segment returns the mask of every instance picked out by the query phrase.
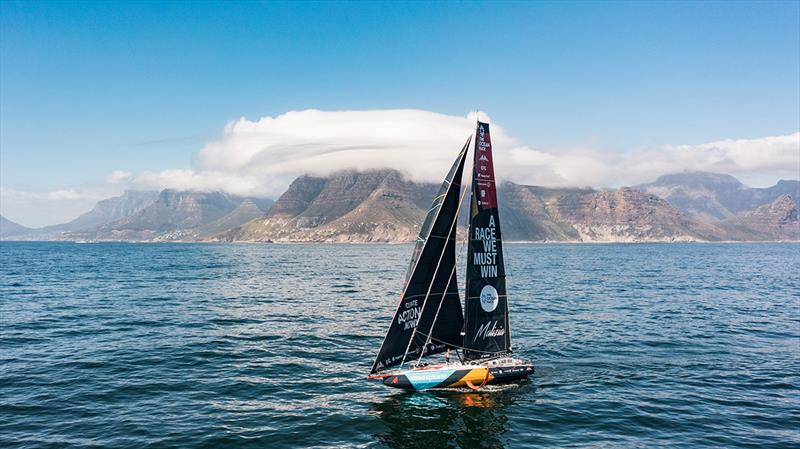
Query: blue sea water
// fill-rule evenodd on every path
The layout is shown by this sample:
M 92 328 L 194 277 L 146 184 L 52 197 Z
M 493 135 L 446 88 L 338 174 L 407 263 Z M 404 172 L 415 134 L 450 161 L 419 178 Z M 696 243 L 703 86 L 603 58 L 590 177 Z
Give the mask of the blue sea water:
M 800 244 L 506 245 L 510 289 L 512 341 L 519 353 L 534 360 L 538 369 L 530 381 L 473 392 L 458 391 L 406 393 L 364 379 L 396 305 L 411 246 L 405 245 L 92 244 L 0 242 L 0 447 L 226 448 L 341 447 L 775 447 L 800 447 Z

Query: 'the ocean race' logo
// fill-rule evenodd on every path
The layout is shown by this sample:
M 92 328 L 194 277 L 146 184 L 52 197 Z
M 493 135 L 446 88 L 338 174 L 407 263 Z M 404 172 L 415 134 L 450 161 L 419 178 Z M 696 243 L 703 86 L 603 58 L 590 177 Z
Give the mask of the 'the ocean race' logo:
M 481 291 L 480 296 L 480 303 L 483 310 L 487 312 L 493 312 L 496 308 L 498 304 L 499 300 L 499 296 L 497 290 L 491 285 L 485 285 Z

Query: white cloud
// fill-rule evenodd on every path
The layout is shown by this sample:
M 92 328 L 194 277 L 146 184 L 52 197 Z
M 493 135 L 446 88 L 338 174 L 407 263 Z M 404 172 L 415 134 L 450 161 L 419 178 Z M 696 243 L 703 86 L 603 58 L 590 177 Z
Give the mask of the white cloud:
M 144 172 L 133 179 L 130 186 L 139 189 L 166 189 L 208 191 L 225 191 L 229 193 L 240 195 L 252 195 L 261 196 L 275 191 L 265 187 L 271 185 L 266 177 L 251 173 L 233 171 L 177 169 L 171 169 L 157 172 L 149 171 Z M 285 188 L 287 184 L 280 183 Z
M 624 152 L 606 150 L 600 151 L 587 148 L 570 149 L 541 153 L 526 147 L 511 149 L 511 155 L 523 166 L 539 161 L 557 176 L 550 181 L 557 185 L 589 185 L 599 187 L 630 185 L 649 182 L 661 175 L 687 171 L 704 171 L 730 174 L 751 185 L 771 185 L 781 178 L 800 179 L 800 132 L 788 135 L 751 139 L 726 140 L 696 145 L 667 145 Z M 512 169 L 509 176 L 524 182 L 536 183 L 534 173 L 524 176 Z
M 39 192 L 23 191 L 12 189 L 0 188 L 0 214 L 16 222 L 29 227 L 38 227 L 70 221 L 82 213 L 92 208 L 96 202 L 118 193 L 103 188 L 97 189 L 65 189 Z
M 121 170 L 114 171 L 106 178 L 107 184 L 90 189 L 69 189 L 37 193 L 2 190 L 2 213 L 29 226 L 64 222 L 91 208 L 96 200 L 118 194 L 125 188 L 142 189 L 221 190 L 236 194 L 278 197 L 297 176 L 308 173 L 322 175 L 345 169 L 395 168 L 417 181 L 440 182 L 467 137 L 475 130 L 475 113 L 459 117 L 418 110 L 383 110 L 337 111 L 303 110 L 255 120 L 241 118 L 226 125 L 222 136 L 204 146 L 195 157 L 194 167 L 142 172 L 137 175 Z M 520 183 L 549 186 L 578 186 L 611 187 L 649 182 L 663 174 L 699 170 L 732 174 L 750 185 L 770 185 L 781 178 L 800 179 L 800 132 L 783 136 L 720 141 L 695 145 L 668 145 L 625 151 L 602 150 L 591 147 L 541 148 L 519 142 L 499 124 L 491 123 L 497 176 Z
M 303 110 L 255 120 L 241 118 L 226 125 L 222 137 L 207 144 L 196 156 L 196 168 L 143 173 L 133 178 L 131 185 L 142 188 L 170 188 L 205 190 L 225 190 L 232 193 L 279 196 L 294 178 L 305 173 L 323 175 L 345 169 L 393 168 L 403 171 L 413 180 L 439 182 L 463 143 L 475 127 L 475 113 L 460 117 L 419 110 L 387 110 L 333 111 Z M 532 147 L 515 140 L 502 126 L 491 124 L 498 176 L 515 182 L 549 186 L 583 186 L 610 187 L 648 182 L 663 174 L 697 170 L 730 173 L 743 179 L 769 183 L 782 177 L 797 178 L 800 165 L 800 132 L 789 135 L 755 139 L 727 140 L 697 145 L 667 145 L 630 151 L 597 150 L 590 147 L 546 149 Z
M 474 117 L 456 117 L 419 110 L 331 111 L 306 110 L 289 112 L 275 117 L 266 117 L 253 121 L 242 118 L 227 125 L 221 138 L 207 144 L 196 156 L 196 169 L 169 170 L 143 173 L 133 178 L 131 185 L 140 188 L 164 187 L 206 190 L 222 189 L 232 193 L 279 196 L 292 180 L 302 174 L 324 175 L 344 169 L 396 168 L 416 181 L 439 181 L 474 126 Z
M 118 184 L 130 180 L 133 176 L 131 172 L 124 171 L 120 170 L 114 170 L 106 179 L 107 183 Z

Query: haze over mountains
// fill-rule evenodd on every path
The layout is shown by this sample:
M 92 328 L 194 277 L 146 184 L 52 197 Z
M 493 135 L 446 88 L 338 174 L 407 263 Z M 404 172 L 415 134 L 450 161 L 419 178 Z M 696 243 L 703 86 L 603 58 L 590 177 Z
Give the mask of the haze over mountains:
M 189 192 L 166 189 L 160 192 L 138 191 L 126 191 L 123 195 L 98 202 L 92 210 L 65 224 L 35 229 L 2 228 L 0 235 L 5 239 L 40 240 L 101 240 L 124 241 L 199 241 L 223 231 L 236 227 L 263 215 L 272 203 L 271 199 L 246 198 L 219 192 Z
M 413 242 L 439 185 L 411 182 L 395 170 L 372 170 L 363 172 L 347 171 L 327 177 L 301 176 L 273 203 L 270 199 L 246 198 L 219 192 L 193 192 L 170 190 L 155 192 L 129 191 L 118 197 L 100 201 L 93 210 L 68 223 L 32 230 L 5 219 L 0 220 L 0 237 L 5 239 L 163 241 L 330 242 Z M 504 239 L 511 241 L 635 242 L 644 241 L 728 241 L 800 240 L 797 199 L 800 195 L 800 181 L 781 181 L 769 188 L 748 188 L 730 175 L 695 172 L 663 176 L 651 183 L 613 190 L 536 187 L 505 182 L 498 190 Z
M 790 195 L 795 201 L 800 199 L 800 182 L 783 180 L 769 188 L 748 188 L 731 175 L 699 172 L 661 176 L 654 182 L 633 187 L 639 190 L 657 195 L 665 199 L 674 206 L 695 216 L 696 218 L 711 222 L 731 218 L 741 213 L 746 212 L 773 201 L 783 194 Z
M 75 219 L 65 224 L 43 227 L 40 231 L 44 233 L 53 233 L 77 231 L 89 229 L 119 220 L 130 216 L 147 207 L 155 201 L 159 193 L 156 191 L 125 191 L 121 196 L 109 198 L 98 202 L 92 210 L 81 215 Z
M 33 229 L 27 227 L 19 224 L 8 219 L 0 215 L 0 238 L 8 237 L 18 235 L 29 233 L 33 231 Z

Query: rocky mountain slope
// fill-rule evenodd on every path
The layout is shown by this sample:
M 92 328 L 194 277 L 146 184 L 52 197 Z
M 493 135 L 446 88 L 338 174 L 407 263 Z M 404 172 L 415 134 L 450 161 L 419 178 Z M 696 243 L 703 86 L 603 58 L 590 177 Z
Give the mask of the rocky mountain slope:
M 727 219 L 717 225 L 725 230 L 729 239 L 734 240 L 787 240 L 796 241 L 800 240 L 800 221 L 798 217 L 798 204 L 789 194 L 783 194 L 776 199 L 772 203 L 761 206 L 754 210 L 733 218 Z
M 158 197 L 158 191 L 125 191 L 122 195 L 102 200 L 97 203 L 93 209 L 66 223 L 27 230 L 14 235 L 14 239 L 31 240 L 75 240 L 73 233 L 89 230 L 108 223 L 125 218 L 136 213 L 153 203 Z
M 151 205 L 158 197 L 158 191 L 129 191 L 124 191 L 123 195 L 99 201 L 92 210 L 81 215 L 75 219 L 67 223 L 59 225 L 45 227 L 39 230 L 45 232 L 66 232 L 77 231 L 91 228 L 128 217 Z
M 0 239 L 7 239 L 7 238 L 27 233 L 31 231 L 31 229 L 10 220 L 0 215 Z
M 556 207 L 560 197 L 572 195 L 590 195 L 596 192 L 591 189 L 550 189 L 541 187 L 521 185 L 507 182 L 500 185 L 498 192 L 498 201 L 500 205 L 500 214 L 502 222 L 502 232 L 506 240 L 541 241 L 575 241 L 580 239 L 580 234 L 570 223 L 560 219 Z
M 688 172 L 679 174 L 661 176 L 655 182 L 634 186 L 635 189 L 654 194 L 664 199 L 677 208 L 703 221 L 710 222 L 728 219 L 773 201 L 778 197 L 785 194 L 795 198 L 800 198 L 800 181 L 782 180 L 772 187 L 764 188 L 749 188 L 731 175 L 702 172 Z
M 299 177 L 278 200 L 264 217 L 212 238 L 218 241 L 237 241 L 410 242 L 415 240 L 422 220 L 438 187 L 434 184 L 413 184 L 396 171 L 383 170 L 359 173 L 351 172 L 338 174 L 327 178 Z M 608 192 L 600 192 L 589 189 L 554 189 L 505 183 L 498 190 L 504 238 L 510 241 L 648 241 L 715 240 L 721 239 L 718 229 L 695 220 L 656 196 L 631 189 Z
M 242 224 L 260 216 L 264 213 L 257 203 L 265 201 L 235 196 L 220 192 L 195 192 L 166 189 L 160 192 L 156 200 L 146 207 L 131 215 L 96 227 L 65 234 L 64 237 L 72 239 L 101 240 L 166 241 L 190 241 L 199 240 Z
M 586 242 L 637 241 L 675 241 L 718 240 L 719 236 L 716 229 L 695 220 L 685 213 L 678 210 L 659 197 L 628 188 L 623 188 L 615 191 L 589 192 L 575 192 L 559 196 L 552 201 L 552 219 L 564 226 L 569 226 L 579 235 L 577 240 Z
M 287 190 L 273 205 L 265 217 L 254 220 L 240 227 L 214 237 L 218 241 L 315 241 L 338 242 L 389 242 L 414 240 L 437 188 L 434 184 L 415 184 L 405 180 L 399 172 L 388 170 L 378 170 L 365 172 L 346 172 L 327 178 L 304 176 L 294 181 Z

